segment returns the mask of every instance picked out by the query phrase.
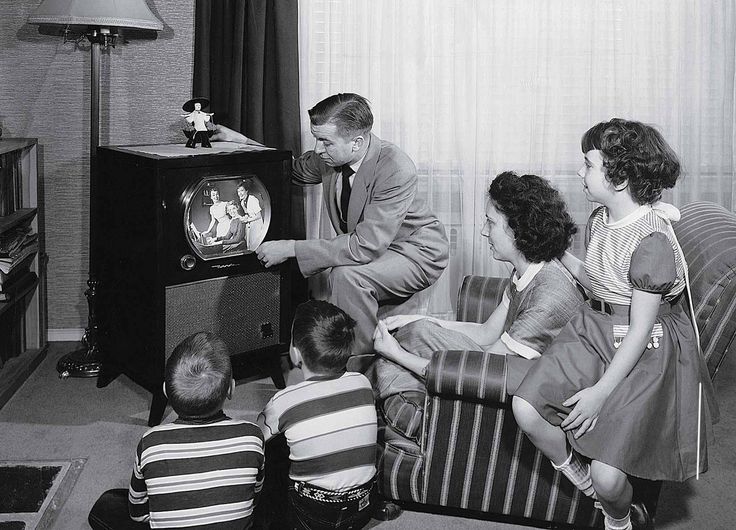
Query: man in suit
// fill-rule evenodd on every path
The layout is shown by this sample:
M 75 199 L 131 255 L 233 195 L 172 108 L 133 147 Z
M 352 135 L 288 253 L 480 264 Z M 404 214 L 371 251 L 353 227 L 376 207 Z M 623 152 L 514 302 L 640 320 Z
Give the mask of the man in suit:
M 367 100 L 360 95 L 345 93 L 328 97 L 309 110 L 312 133 L 316 140 L 315 148 L 294 160 L 292 178 L 298 185 L 322 184 L 327 212 L 337 235 L 331 239 L 265 241 L 257 250 L 258 257 L 266 267 L 275 266 L 294 256 L 303 275 L 308 277 L 329 268 L 329 301 L 343 309 L 357 321 L 355 354 L 372 352 L 372 337 L 376 324 L 379 301 L 394 298 L 405 298 L 430 286 L 438 279 L 448 262 L 448 244 L 443 225 L 417 196 L 416 168 L 410 158 L 396 146 L 372 134 L 373 116 Z M 249 141 L 242 135 L 219 126 L 214 140 Z

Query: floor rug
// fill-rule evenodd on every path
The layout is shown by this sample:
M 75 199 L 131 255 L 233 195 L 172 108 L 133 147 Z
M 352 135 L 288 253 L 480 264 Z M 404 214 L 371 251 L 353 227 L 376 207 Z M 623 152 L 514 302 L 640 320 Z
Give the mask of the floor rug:
M 68 460 L 6 461 L 0 461 L 0 530 L 41 530 L 51 528 L 56 516 L 71 492 L 77 479 L 83 468 L 86 459 Z

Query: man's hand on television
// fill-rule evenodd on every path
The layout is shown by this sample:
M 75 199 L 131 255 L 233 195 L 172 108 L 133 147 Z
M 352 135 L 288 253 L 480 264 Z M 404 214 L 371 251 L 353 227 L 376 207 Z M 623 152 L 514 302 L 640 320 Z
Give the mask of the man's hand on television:
M 220 124 L 215 125 L 215 132 L 210 139 L 212 141 L 221 141 L 245 144 L 249 143 L 253 144 L 258 143 L 248 139 L 245 135 L 244 135 Z
M 276 240 L 262 243 L 256 250 L 257 257 L 263 265 L 267 268 L 280 264 L 290 258 L 295 257 L 295 240 Z

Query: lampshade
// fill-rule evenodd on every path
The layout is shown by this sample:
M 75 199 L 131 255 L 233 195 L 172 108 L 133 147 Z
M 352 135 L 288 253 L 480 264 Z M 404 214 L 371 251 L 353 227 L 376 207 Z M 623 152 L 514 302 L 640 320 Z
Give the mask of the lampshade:
M 161 31 L 163 27 L 162 23 L 151 11 L 144 0 L 43 0 L 40 6 L 28 18 L 28 23 L 33 24 L 77 25 L 107 27 L 126 27 Z

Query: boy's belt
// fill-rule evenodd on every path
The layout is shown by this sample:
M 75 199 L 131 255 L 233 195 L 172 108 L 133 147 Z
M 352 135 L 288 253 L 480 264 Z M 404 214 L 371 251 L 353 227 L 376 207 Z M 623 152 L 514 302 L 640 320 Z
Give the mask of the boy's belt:
M 339 492 L 328 490 L 305 482 L 297 481 L 293 482 L 295 490 L 301 495 L 310 499 L 322 502 L 332 502 L 336 503 L 343 502 L 347 502 L 363 498 L 371 493 L 374 482 L 373 480 L 365 484 L 348 490 Z

